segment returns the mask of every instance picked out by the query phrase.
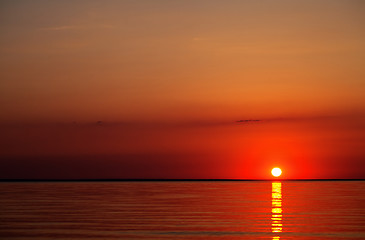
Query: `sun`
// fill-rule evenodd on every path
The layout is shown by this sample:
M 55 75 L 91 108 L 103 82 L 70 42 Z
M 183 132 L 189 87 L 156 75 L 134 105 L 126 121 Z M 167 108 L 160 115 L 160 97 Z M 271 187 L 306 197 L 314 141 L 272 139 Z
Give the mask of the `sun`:
M 282 170 L 280 168 L 276 167 L 272 169 L 271 172 L 274 177 L 278 177 L 282 174 Z

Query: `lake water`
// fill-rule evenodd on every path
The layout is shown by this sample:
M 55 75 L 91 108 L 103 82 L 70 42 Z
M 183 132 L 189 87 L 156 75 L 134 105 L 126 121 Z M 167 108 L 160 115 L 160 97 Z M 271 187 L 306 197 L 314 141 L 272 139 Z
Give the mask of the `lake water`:
M 113 239 L 272 239 L 365 239 L 365 181 L 284 181 L 280 182 L 260 181 L 226 182 L 215 181 L 207 182 L 62 182 L 0 183 L 0 239 L 102 239 L 106 240 Z

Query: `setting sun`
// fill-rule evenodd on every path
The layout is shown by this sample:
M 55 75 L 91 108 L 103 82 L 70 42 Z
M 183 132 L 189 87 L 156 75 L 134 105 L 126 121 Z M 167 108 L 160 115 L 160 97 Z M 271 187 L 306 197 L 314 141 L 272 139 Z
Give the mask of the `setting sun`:
M 271 172 L 274 177 L 278 177 L 282 174 L 282 170 L 280 168 L 276 167 L 274 168 L 273 168 Z

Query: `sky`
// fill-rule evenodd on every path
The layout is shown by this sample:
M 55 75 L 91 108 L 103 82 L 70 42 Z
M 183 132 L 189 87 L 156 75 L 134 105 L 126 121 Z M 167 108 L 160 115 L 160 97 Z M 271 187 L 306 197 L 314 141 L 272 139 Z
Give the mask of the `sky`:
M 236 178 L 269 179 L 271 167 L 280 166 L 283 170 L 283 178 L 365 178 L 365 3 L 360 0 L 237 1 L 200 0 L 172 1 L 165 0 L 115 1 L 78 0 L 72 1 L 4 1 L 0 2 L 0 147 L 0 178 Z M 261 120 L 243 122 L 237 120 Z

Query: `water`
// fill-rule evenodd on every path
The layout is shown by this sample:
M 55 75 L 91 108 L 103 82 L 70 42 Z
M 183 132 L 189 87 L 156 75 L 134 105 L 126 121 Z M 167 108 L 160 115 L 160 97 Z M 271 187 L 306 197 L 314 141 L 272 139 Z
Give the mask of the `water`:
M 0 183 L 0 239 L 102 239 L 107 240 L 116 239 L 272 239 L 365 239 L 365 181 L 285 181 L 281 182 L 259 181 L 237 182 L 72 182 Z

